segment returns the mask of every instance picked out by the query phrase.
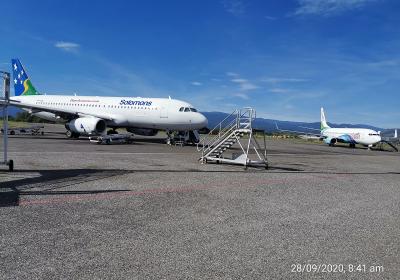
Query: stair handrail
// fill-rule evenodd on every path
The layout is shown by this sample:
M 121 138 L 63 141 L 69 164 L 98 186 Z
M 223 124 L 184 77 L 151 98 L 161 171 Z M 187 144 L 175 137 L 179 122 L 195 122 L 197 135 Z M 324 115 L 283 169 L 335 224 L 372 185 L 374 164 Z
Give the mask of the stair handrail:
M 203 154 L 208 152 L 210 150 L 217 146 L 220 141 L 221 143 L 221 139 L 225 139 L 226 136 L 230 134 L 236 129 L 236 125 L 232 126 L 228 129 L 224 130 L 224 133 L 221 135 L 215 137 L 206 143 L 205 144 L 203 147 Z
M 208 136 L 214 135 L 214 133 L 218 128 L 218 138 L 220 138 L 220 134 L 222 130 L 229 126 L 236 122 L 239 111 L 240 110 L 236 109 L 231 114 L 227 116 L 211 130 L 208 134 Z M 204 138 L 197 144 L 197 150 L 200 151 L 199 146 L 200 145 L 202 145 L 203 148 L 207 138 L 208 137 Z M 222 126 L 225 121 L 233 116 L 236 115 L 236 118 L 228 124 L 223 127 Z M 211 142 L 209 141 L 207 141 L 207 142 Z
M 216 140 L 215 145 L 210 146 L 210 149 L 206 149 L 203 153 L 202 157 L 208 156 L 208 155 L 221 147 L 221 146 L 227 142 L 223 141 L 217 141 Z M 232 129 L 229 134 L 229 135 L 223 138 L 224 140 L 233 138 L 233 135 L 235 138 L 233 139 L 235 143 L 236 142 L 240 139 L 238 139 L 237 129 Z
M 251 108 L 247 107 L 246 108 L 234 110 L 231 114 L 227 116 L 209 132 L 207 136 L 213 135 L 211 138 L 207 137 L 203 138 L 197 145 L 197 150 L 202 152 L 202 157 L 211 150 L 217 147 L 219 142 L 234 131 L 236 129 L 252 129 L 252 122 L 255 118 L 255 110 Z M 235 115 L 236 115 L 234 119 L 225 125 L 224 122 L 230 118 Z M 214 134 L 218 128 L 218 133 L 214 137 Z M 245 127 L 242 127 L 242 124 L 245 124 Z M 202 145 L 200 150 L 199 145 Z
M 223 139 L 229 134 L 236 129 L 236 120 L 235 120 L 231 122 L 230 125 L 223 129 L 223 133 L 220 134 L 215 136 L 212 138 L 207 142 L 205 142 L 202 148 L 202 153 L 203 155 L 213 148 Z

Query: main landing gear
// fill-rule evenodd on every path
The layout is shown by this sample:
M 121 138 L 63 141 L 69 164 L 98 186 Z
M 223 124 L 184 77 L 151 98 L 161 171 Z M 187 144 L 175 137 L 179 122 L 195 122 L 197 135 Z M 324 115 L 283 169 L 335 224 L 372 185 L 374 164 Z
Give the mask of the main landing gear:
M 78 139 L 80 135 L 79 133 L 76 133 L 69 130 L 67 130 L 66 133 L 67 138 L 76 139 Z
M 171 131 L 167 130 L 166 132 L 167 136 L 166 143 L 167 145 L 171 145 L 173 140 L 173 133 L 172 135 Z

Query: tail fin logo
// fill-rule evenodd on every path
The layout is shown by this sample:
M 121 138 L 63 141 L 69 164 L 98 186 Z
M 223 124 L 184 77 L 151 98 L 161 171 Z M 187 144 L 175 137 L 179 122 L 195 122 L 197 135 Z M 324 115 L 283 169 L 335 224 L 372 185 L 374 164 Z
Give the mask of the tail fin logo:
M 12 59 L 13 77 L 14 86 L 15 94 L 16 96 L 23 95 L 37 95 L 39 94 L 34 87 L 30 81 L 28 76 L 22 65 L 18 59 Z

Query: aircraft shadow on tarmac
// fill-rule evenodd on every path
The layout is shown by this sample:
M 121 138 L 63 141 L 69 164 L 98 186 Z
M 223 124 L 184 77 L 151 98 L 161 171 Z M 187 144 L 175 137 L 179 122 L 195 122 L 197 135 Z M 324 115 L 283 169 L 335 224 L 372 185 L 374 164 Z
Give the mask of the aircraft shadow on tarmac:
M 99 180 L 128 173 L 127 171 L 121 170 L 91 169 L 75 169 L 67 170 L 18 170 L 13 173 L 13 175 L 19 175 L 23 176 L 28 173 L 39 173 L 39 176 L 31 178 L 16 178 L 14 181 L 0 182 L 0 190 L 5 189 L 7 190 L 0 192 L 0 207 L 17 206 L 19 205 L 21 195 L 69 195 L 92 194 L 96 194 L 129 191 L 124 189 L 112 190 L 114 189 L 101 190 L 73 191 L 54 191 L 57 189 L 73 186 L 77 184 Z M 40 190 L 29 190 L 35 188 Z

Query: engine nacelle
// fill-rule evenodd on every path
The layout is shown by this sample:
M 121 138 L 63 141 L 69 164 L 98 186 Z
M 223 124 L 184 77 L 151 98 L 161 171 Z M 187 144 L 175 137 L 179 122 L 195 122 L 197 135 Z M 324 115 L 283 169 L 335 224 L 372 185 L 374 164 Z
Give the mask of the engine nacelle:
M 155 136 L 158 132 L 158 130 L 157 129 L 141 128 L 127 128 L 127 131 L 134 134 L 145 136 Z
M 102 134 L 106 129 L 106 123 L 103 119 L 92 117 L 80 117 L 82 118 L 78 118 L 71 121 L 65 125 L 67 129 L 71 130 L 73 132 L 81 134 L 85 134 L 89 135 L 96 134 Z

